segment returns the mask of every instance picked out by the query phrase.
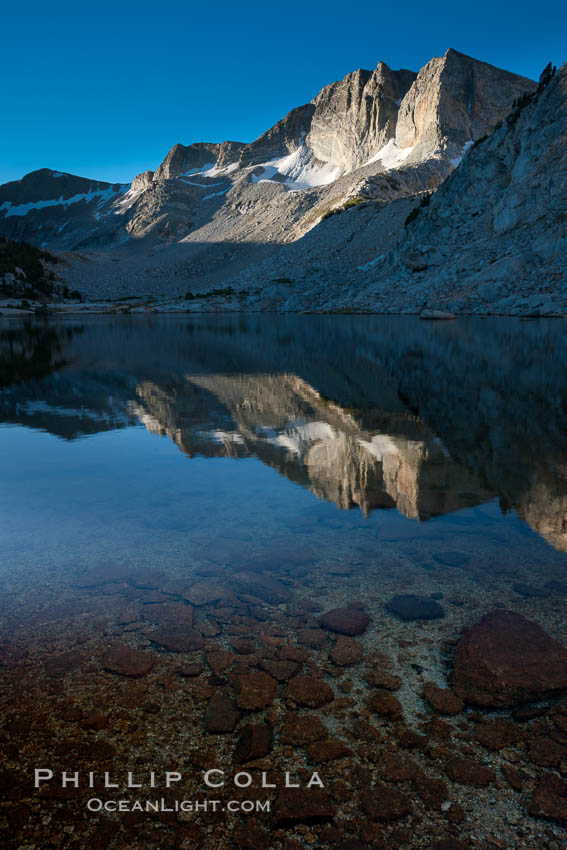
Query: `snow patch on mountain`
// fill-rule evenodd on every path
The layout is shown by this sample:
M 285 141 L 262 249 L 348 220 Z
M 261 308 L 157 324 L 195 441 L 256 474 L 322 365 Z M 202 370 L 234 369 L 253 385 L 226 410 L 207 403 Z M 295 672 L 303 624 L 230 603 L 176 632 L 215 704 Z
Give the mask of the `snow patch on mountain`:
M 387 170 L 394 169 L 404 162 L 414 149 L 414 146 L 402 148 L 398 147 L 394 139 L 390 139 L 387 144 L 383 147 L 364 164 L 369 165 L 378 162 Z
M 197 175 L 204 175 L 207 171 L 214 170 L 215 166 L 214 162 L 210 163 L 206 163 L 205 165 L 190 169 L 184 172 L 179 175 L 181 177 L 185 177 Z
M 179 175 L 179 177 L 184 178 L 190 176 L 210 178 L 229 175 L 239 168 L 238 161 L 227 166 L 219 166 L 215 163 L 208 163 L 204 165 L 185 172 Z
M 115 203 L 113 205 L 112 212 L 116 215 L 121 215 L 127 212 L 133 205 L 144 190 L 143 188 L 133 189 L 131 184 L 130 184 L 127 191 L 120 197 L 116 199 Z M 98 220 L 100 216 L 96 216 Z
M 122 184 L 116 189 L 112 187 L 106 190 L 92 190 L 87 193 L 80 193 L 65 199 L 61 195 L 58 199 L 34 201 L 22 204 L 13 205 L 11 202 L 7 201 L 0 205 L 0 212 L 4 212 L 6 217 L 27 215 L 30 211 L 42 209 L 49 207 L 63 206 L 65 209 L 70 205 L 84 201 L 88 203 L 95 199 L 99 199 L 98 207 L 122 193 L 128 189 L 130 184 Z
M 202 200 L 207 200 L 214 197 L 220 196 L 225 194 L 232 188 L 232 184 L 229 185 L 229 186 L 218 192 L 212 193 L 204 197 Z
M 219 186 L 224 185 L 224 183 L 219 183 L 205 184 L 185 179 L 182 177 L 178 179 L 180 179 L 185 183 L 189 185 L 196 186 L 204 189 L 209 188 L 213 188 Z
M 455 168 L 459 166 L 467 152 L 471 148 L 474 143 L 474 140 L 470 140 L 465 143 L 463 147 L 460 155 L 455 158 L 450 160 L 451 165 Z
M 310 149 L 303 142 L 295 151 L 283 157 L 266 162 L 256 168 L 264 168 L 260 175 L 252 174 L 252 182 L 280 182 L 292 190 L 306 189 L 329 184 L 340 176 L 340 169 L 329 164 L 320 162 L 314 158 Z M 277 177 L 283 178 L 276 181 Z

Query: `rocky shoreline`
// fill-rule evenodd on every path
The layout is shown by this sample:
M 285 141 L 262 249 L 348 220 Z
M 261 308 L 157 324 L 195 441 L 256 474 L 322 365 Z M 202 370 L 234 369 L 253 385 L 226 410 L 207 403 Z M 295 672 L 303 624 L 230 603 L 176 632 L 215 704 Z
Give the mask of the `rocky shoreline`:
M 189 301 L 182 299 L 166 299 L 162 301 L 128 299 L 115 302 L 81 301 L 47 303 L 43 301 L 0 302 L 0 318 L 30 316 L 51 316 L 56 317 L 98 315 L 175 315 L 280 313 L 284 314 L 383 315 L 418 316 L 423 319 L 438 320 L 472 317 L 517 317 L 527 319 L 563 318 L 567 313 L 567 294 L 565 300 L 558 300 L 546 295 L 535 294 L 510 298 L 505 306 L 495 310 L 486 304 L 469 310 L 463 309 L 452 312 L 435 308 L 413 304 L 407 307 L 385 304 L 373 309 L 360 307 L 354 309 L 341 301 L 334 305 L 327 303 L 322 306 L 314 305 L 293 308 L 287 303 L 284 307 L 267 293 L 243 304 L 241 299 L 212 296 L 202 301 Z

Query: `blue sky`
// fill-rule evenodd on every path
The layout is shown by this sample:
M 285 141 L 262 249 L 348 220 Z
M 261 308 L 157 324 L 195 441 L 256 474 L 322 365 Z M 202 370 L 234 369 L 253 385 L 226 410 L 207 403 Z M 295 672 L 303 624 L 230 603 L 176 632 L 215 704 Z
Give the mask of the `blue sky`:
M 292 108 L 308 101 L 326 84 L 359 67 L 373 68 L 381 59 L 394 68 L 417 69 L 449 47 L 526 76 L 537 77 L 549 59 L 558 65 L 567 60 L 567 13 L 564 2 L 548 0 L 540 15 L 532 2 L 414 2 L 394 3 L 285 0 L 282 4 L 251 2 L 180 2 L 169 0 L 158 15 L 156 3 L 100 0 L 96 5 L 54 1 L 50 4 L 32 2 L 25 5 L 25 15 L 3 13 L 0 41 L 2 66 L 0 92 L 0 184 L 43 166 L 109 181 L 128 181 L 142 170 L 155 168 L 174 144 L 231 139 L 250 142 Z

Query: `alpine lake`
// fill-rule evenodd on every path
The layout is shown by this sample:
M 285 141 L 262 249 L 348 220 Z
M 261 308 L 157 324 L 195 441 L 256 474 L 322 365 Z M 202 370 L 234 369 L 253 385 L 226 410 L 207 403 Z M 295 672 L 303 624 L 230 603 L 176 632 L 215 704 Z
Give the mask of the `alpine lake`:
M 0 847 L 24 850 L 196 848 L 259 850 L 402 848 L 425 850 L 561 850 L 567 846 L 567 344 L 563 320 L 473 319 L 429 323 L 415 317 L 238 315 L 0 318 L 0 739 L 2 743 Z

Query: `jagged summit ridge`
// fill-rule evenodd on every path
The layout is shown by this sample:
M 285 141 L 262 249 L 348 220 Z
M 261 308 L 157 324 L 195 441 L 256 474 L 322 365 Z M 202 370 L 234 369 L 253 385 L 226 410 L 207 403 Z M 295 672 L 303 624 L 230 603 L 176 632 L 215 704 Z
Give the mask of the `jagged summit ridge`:
M 393 71 L 381 61 L 373 72 L 357 70 L 343 79 L 324 88 L 313 101 L 315 108 L 307 142 L 315 157 L 321 161 L 331 163 L 343 174 L 362 166 L 394 137 L 399 106 L 417 76 L 414 72 L 405 70 Z
M 541 84 L 527 96 L 522 96 L 498 128 L 472 146 L 463 161 L 431 196 L 422 196 L 423 203 L 397 201 L 377 210 L 366 208 L 346 217 L 339 217 L 310 232 L 306 238 L 283 248 L 271 259 L 241 275 L 232 285 L 253 288 L 260 279 L 277 280 L 291 275 L 291 268 L 297 269 L 293 289 L 280 287 L 251 298 L 245 306 L 252 309 L 255 297 L 264 309 L 305 310 L 355 310 L 395 313 L 420 313 L 424 308 L 461 314 L 540 316 L 558 316 L 567 313 L 567 235 L 565 213 L 567 201 L 567 63 L 556 73 L 544 73 Z M 384 231 L 395 223 L 394 216 L 398 216 L 395 242 L 384 237 Z M 334 244 L 333 265 L 322 262 Z M 308 261 L 312 265 L 306 275 L 301 268 Z
M 385 258 L 384 268 L 372 297 L 377 301 L 408 278 L 408 258 L 422 267 L 417 274 L 410 272 L 414 294 L 417 286 L 426 290 L 428 300 L 464 312 L 553 310 L 547 291 L 552 283 L 564 279 L 564 258 L 567 254 L 565 211 L 567 194 L 567 62 L 546 84 L 521 101 L 496 131 L 476 145 L 461 167 L 440 188 L 406 233 L 403 242 Z M 557 294 L 565 298 L 565 287 L 559 283 Z
M 384 160 L 385 167 L 421 162 L 435 155 L 439 158 L 446 154 L 448 168 L 466 144 L 488 133 L 506 115 L 515 98 L 536 86 L 533 81 L 474 59 L 450 48 L 443 57 L 434 58 L 418 73 L 403 69 L 395 71 L 381 60 L 374 71 L 359 69 L 350 73 L 343 79 L 324 87 L 309 103 L 294 109 L 275 125 L 250 144 L 225 142 L 220 145 L 195 144 L 185 148 L 177 144 L 170 152 L 156 173 L 156 179 L 175 176 L 190 168 L 204 167 L 209 156 L 210 168 L 236 164 L 240 167 L 268 163 L 285 158 L 301 147 L 305 148 L 306 158 L 327 167 L 334 179 L 374 161 Z M 173 161 L 180 163 L 179 170 L 171 167 Z M 396 150 L 406 152 L 396 157 Z
M 450 49 L 442 57 L 434 58 L 421 69 L 408 94 L 401 103 L 395 133 L 396 146 L 403 149 L 412 147 L 406 163 L 418 162 L 430 156 L 447 152 L 451 158 L 459 155 L 465 145 L 491 132 L 499 121 L 508 113 L 512 102 L 523 93 L 535 89 L 535 83 L 529 79 L 513 74 Z
M 435 58 L 419 71 L 393 70 L 381 61 L 373 71 L 360 69 L 323 88 L 310 102 L 295 108 L 253 142 L 175 144 L 155 171 L 145 171 L 127 185 L 113 185 L 43 170 L 0 188 L 0 231 L 10 238 L 24 239 L 54 250 L 96 251 L 97 273 L 91 280 L 97 291 L 119 286 L 122 291 L 152 285 L 145 272 L 168 281 L 159 290 L 206 289 L 265 258 L 285 244 L 298 240 L 342 205 L 366 199 L 383 203 L 409 198 L 427 189 L 435 189 L 457 166 L 474 141 L 488 133 L 506 116 L 518 95 L 535 87 L 533 82 L 448 49 L 444 56 Z M 133 271 L 132 255 L 144 262 L 144 275 Z M 121 257 L 129 260 L 131 272 L 110 264 Z

